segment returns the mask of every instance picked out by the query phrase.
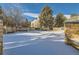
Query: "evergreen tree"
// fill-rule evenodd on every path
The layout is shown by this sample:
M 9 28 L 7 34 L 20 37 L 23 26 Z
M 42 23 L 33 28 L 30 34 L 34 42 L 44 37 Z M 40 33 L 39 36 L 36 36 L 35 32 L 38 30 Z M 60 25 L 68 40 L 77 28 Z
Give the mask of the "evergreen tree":
M 55 21 L 55 25 L 56 27 L 60 27 L 64 26 L 64 22 L 66 19 L 66 17 L 61 13 L 60 13 L 56 16 Z
M 49 7 L 47 6 L 43 8 L 39 17 L 40 21 L 40 25 L 42 29 L 44 27 L 45 28 L 49 28 L 51 31 L 53 28 L 53 20 L 52 13 L 52 9 Z

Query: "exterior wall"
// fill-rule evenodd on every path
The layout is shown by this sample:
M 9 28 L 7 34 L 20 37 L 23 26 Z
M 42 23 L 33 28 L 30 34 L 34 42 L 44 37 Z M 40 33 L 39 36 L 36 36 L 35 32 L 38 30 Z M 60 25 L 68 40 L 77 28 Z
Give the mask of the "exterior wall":
M 4 33 L 15 32 L 16 32 L 16 27 L 10 27 L 4 26 Z
M 40 28 L 40 26 L 39 19 L 37 19 L 31 22 L 31 28 Z
M 71 19 L 74 20 L 79 20 L 79 15 L 75 16 L 72 16 Z

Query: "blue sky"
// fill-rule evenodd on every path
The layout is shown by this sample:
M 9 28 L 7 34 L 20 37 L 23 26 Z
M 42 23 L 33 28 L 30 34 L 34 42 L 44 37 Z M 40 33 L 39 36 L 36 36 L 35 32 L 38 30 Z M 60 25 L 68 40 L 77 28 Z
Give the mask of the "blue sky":
M 30 3 L 16 4 L 7 4 L 3 3 L 5 4 L 0 4 L 2 7 L 3 8 L 7 9 L 11 7 L 17 7 L 21 9 L 19 10 L 22 10 L 23 15 L 30 20 L 34 19 L 34 18 L 38 17 L 38 16 L 40 13 L 43 7 L 48 6 L 53 10 L 53 15 L 55 15 L 61 12 L 62 13 L 66 15 L 72 14 L 75 13 L 79 14 L 79 4 L 77 3 Z

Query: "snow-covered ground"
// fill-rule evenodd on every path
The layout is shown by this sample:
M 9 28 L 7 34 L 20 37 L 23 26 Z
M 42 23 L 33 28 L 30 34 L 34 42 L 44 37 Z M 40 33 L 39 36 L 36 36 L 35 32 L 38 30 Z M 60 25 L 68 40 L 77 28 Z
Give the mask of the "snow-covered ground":
M 21 54 L 25 55 L 23 54 L 27 55 L 31 54 L 29 55 L 37 55 L 41 54 L 50 55 L 48 54 L 55 55 L 68 54 L 68 55 L 71 54 L 79 54 L 79 51 L 70 46 L 66 45 L 64 42 L 64 32 L 62 31 L 32 31 L 28 32 L 24 32 L 9 34 L 5 34 L 3 38 L 4 38 L 4 54 Z

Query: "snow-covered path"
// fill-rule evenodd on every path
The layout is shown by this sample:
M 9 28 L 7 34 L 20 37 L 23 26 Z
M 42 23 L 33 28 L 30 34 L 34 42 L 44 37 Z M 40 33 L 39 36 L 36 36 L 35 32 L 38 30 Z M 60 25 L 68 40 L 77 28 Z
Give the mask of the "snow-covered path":
M 23 55 L 21 54 L 25 55 L 23 54 L 28 55 L 60 55 L 64 54 L 66 55 L 69 54 L 67 55 L 71 54 L 69 55 L 74 54 L 79 54 L 79 51 L 70 46 L 66 45 L 64 42 L 64 35 L 63 31 L 58 32 L 48 31 L 32 31 L 30 32 L 24 32 L 9 34 L 5 34 L 4 37 L 4 54 L 19 54 Z

